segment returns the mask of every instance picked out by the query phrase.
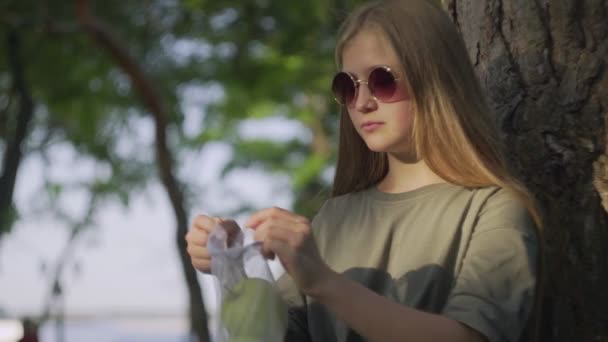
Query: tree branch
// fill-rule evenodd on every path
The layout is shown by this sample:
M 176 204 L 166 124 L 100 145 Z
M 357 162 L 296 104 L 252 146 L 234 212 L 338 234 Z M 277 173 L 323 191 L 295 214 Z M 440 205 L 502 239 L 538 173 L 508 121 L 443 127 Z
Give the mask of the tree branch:
M 158 171 L 173 208 L 177 223 L 176 240 L 182 265 L 190 296 L 190 320 L 192 331 L 196 333 L 200 341 L 209 341 L 209 336 L 205 309 L 199 283 L 186 251 L 186 243 L 184 238 L 188 228 L 184 197 L 178 181 L 173 173 L 173 159 L 167 144 L 166 132 L 168 125 L 168 114 L 159 94 L 151 82 L 147 79 L 143 70 L 135 61 L 121 43 L 99 19 L 95 18 L 91 10 L 89 0 L 75 0 L 77 18 L 82 28 L 93 40 L 96 45 L 109 53 L 111 57 L 129 77 L 136 92 L 140 97 L 144 105 L 153 115 L 155 122 L 155 143 Z
M 92 224 L 93 218 L 97 204 L 97 196 L 94 192 L 90 197 L 88 208 L 82 220 L 75 222 L 71 222 L 71 228 L 70 235 L 67 242 L 59 256 L 52 273 L 52 277 L 40 321 L 43 322 L 49 319 L 51 315 L 55 298 L 60 295 L 56 293 L 55 289 L 61 289 L 61 277 L 63 273 L 63 270 L 70 259 L 75 246 L 76 239 L 84 229 Z

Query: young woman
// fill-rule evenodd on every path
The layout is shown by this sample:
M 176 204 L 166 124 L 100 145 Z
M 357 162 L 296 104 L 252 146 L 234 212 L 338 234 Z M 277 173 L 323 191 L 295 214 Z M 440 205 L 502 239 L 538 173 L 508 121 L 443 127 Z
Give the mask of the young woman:
M 287 273 L 278 281 L 292 309 L 287 341 L 307 340 L 314 341 L 519 341 L 531 320 L 537 289 L 540 254 L 539 221 L 531 196 L 510 173 L 505 163 L 491 113 L 485 102 L 461 37 L 439 4 L 431 0 L 372 1 L 356 9 L 343 24 L 337 44 L 336 58 L 339 69 L 332 86 L 336 99 L 342 106 L 338 160 L 332 195 L 312 221 L 284 209 L 272 208 L 255 213 L 244 226 L 254 228 L 265 253 L 279 258 Z M 205 248 L 206 237 L 219 219 L 200 215 L 195 219 L 187 238 L 193 266 L 208 273 L 210 261 Z

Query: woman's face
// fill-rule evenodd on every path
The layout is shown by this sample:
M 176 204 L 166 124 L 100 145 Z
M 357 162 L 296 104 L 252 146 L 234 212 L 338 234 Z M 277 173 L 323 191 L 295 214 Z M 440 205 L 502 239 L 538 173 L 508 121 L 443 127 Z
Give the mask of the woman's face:
M 410 154 L 412 150 L 411 138 L 413 115 L 413 100 L 406 92 L 403 80 L 404 75 L 398 57 L 390 44 L 381 31 L 373 29 L 364 29 L 354 36 L 345 46 L 342 55 L 342 71 L 349 73 L 359 80 L 365 81 L 358 87 L 358 93 L 352 104 L 347 107 L 350 118 L 355 128 L 370 150 L 377 152 L 387 152 L 397 155 Z M 376 99 L 371 93 L 365 82 L 373 69 L 380 66 L 386 66 L 396 72 L 398 86 L 396 95 L 397 101 L 383 102 Z

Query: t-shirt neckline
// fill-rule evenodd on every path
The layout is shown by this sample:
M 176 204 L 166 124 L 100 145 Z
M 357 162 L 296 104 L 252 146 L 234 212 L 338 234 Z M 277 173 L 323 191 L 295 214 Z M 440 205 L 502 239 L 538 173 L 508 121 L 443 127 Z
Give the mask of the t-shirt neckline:
M 397 202 L 419 198 L 427 195 L 444 188 L 453 186 L 453 184 L 445 182 L 440 183 L 436 183 L 425 185 L 415 189 L 409 191 L 397 193 L 393 193 L 383 192 L 378 190 L 377 185 L 373 185 L 366 190 L 373 199 L 385 202 Z

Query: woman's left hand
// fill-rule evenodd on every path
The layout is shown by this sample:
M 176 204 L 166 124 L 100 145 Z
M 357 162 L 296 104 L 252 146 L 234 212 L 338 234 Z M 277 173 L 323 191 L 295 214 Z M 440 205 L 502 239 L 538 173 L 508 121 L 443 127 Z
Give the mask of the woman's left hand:
M 262 253 L 268 258 L 278 257 L 286 271 L 293 279 L 298 287 L 304 294 L 314 297 L 322 290 L 324 284 L 335 274 L 321 258 L 312 233 L 311 225 L 308 219 L 283 209 L 274 207 L 257 212 L 250 217 L 244 226 L 255 230 L 255 240 L 263 242 Z

